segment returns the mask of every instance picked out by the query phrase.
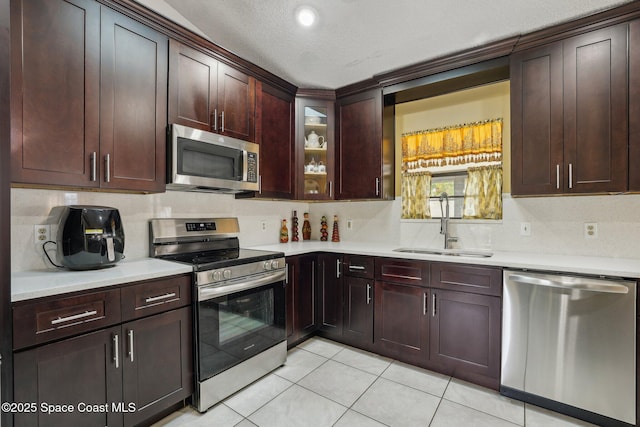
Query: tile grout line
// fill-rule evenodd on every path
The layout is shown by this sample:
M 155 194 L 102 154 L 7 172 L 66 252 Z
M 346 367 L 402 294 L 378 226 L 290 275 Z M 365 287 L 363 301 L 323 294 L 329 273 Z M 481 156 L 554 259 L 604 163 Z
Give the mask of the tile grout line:
M 444 396 L 448 387 L 452 380 L 452 377 L 449 377 L 447 384 L 445 388 L 441 397 L 440 398 L 437 406 L 429 423 L 429 427 L 430 427 L 434 420 L 442 402 L 444 400 Z

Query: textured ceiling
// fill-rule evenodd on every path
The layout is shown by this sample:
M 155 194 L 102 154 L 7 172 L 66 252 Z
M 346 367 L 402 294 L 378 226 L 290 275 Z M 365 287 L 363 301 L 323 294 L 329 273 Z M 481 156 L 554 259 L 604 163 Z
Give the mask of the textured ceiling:
M 483 2 L 470 0 L 137 0 L 152 9 L 189 28 L 200 31 L 218 45 L 300 87 L 333 89 L 370 78 L 374 75 L 493 41 L 520 34 L 604 10 L 632 0 L 491 0 Z M 295 23 L 294 12 L 303 4 L 310 5 L 318 11 L 319 17 L 317 24 L 310 28 L 301 28 Z

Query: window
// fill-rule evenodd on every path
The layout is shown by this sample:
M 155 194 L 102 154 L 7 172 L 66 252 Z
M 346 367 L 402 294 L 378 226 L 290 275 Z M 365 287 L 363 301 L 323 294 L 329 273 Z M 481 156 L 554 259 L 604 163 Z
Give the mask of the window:
M 433 175 L 431 179 L 431 187 L 429 201 L 430 210 L 432 218 L 441 218 L 446 212 L 446 206 L 443 201 L 441 210 L 440 196 L 443 192 L 447 193 L 449 201 L 449 210 L 450 218 L 462 218 L 464 202 L 464 194 L 467 177 L 467 172 L 459 172 L 455 173 L 450 173 Z M 441 212 L 444 208 L 445 212 Z

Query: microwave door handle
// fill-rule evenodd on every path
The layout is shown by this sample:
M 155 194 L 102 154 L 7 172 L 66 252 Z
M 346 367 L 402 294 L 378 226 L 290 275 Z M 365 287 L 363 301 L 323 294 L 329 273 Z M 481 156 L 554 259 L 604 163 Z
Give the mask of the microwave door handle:
M 248 153 L 245 149 L 242 152 L 243 164 L 242 179 L 243 183 L 248 181 Z

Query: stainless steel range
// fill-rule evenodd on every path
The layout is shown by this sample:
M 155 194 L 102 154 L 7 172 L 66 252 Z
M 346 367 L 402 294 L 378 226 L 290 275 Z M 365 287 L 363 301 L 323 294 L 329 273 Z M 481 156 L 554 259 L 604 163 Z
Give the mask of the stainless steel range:
M 285 261 L 283 253 L 276 252 L 240 249 L 238 240 L 239 226 L 236 218 L 218 218 L 198 219 L 189 218 L 185 219 L 151 219 L 150 224 L 150 256 L 193 265 L 194 289 L 194 328 L 196 379 L 194 406 L 201 412 L 285 363 L 287 349 L 285 331 Z

